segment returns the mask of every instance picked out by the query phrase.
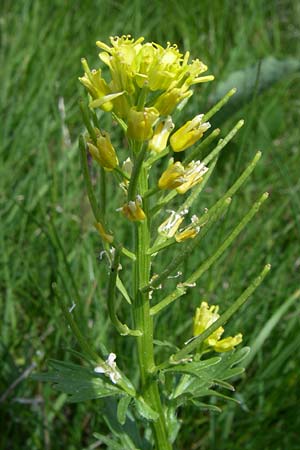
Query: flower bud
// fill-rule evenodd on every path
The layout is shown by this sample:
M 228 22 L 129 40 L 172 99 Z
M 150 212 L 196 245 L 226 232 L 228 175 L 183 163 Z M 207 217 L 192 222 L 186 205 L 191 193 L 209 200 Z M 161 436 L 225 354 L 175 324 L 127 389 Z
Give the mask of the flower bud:
M 146 217 L 145 213 L 141 207 L 142 203 L 141 197 L 137 196 L 135 201 L 130 201 L 124 205 L 121 209 L 122 213 L 131 221 L 143 221 Z
M 104 111 L 109 111 L 114 107 L 110 100 L 109 92 L 109 88 L 106 82 L 101 75 L 101 69 L 97 70 L 90 70 L 87 61 L 83 58 L 81 61 L 85 72 L 83 77 L 79 77 L 79 81 L 84 85 L 94 100 L 102 99 L 99 105 Z
M 130 158 L 129 157 L 123 162 L 122 167 L 122 171 L 127 175 L 130 177 L 131 177 L 132 170 L 133 168 L 133 164 Z M 125 176 L 119 185 L 123 191 L 127 194 L 129 183 L 129 181 Z
M 114 148 L 111 143 L 110 138 L 108 133 L 101 131 L 97 137 L 97 146 L 90 142 L 87 143 L 89 151 L 94 159 L 97 161 L 100 166 L 109 171 L 113 170 L 118 164 L 118 159 Z
M 149 140 L 152 136 L 153 132 L 152 127 L 155 121 L 158 119 L 159 115 L 158 111 L 154 107 L 149 108 L 145 108 L 141 111 L 138 111 L 136 107 L 132 107 L 129 111 L 128 116 L 128 125 L 127 134 L 128 138 L 133 139 L 139 141 L 144 141 Z
M 203 116 L 205 115 L 202 114 L 195 116 L 192 120 L 187 122 L 172 135 L 170 139 L 170 143 L 172 148 L 174 152 L 178 152 L 182 151 L 191 146 L 201 138 L 206 130 L 211 126 L 209 122 L 202 123 Z
M 171 132 L 174 128 L 174 124 L 170 116 L 168 116 L 166 120 L 159 122 L 155 129 L 154 133 L 150 141 L 149 142 L 148 148 L 153 151 L 157 153 L 159 153 L 165 149 L 166 148 L 168 139 Z

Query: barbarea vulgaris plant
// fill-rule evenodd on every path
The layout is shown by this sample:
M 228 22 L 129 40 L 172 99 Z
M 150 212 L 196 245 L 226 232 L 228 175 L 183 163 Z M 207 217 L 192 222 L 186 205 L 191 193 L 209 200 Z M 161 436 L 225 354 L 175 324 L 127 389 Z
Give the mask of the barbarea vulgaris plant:
M 177 271 L 179 267 L 201 243 L 207 233 L 223 216 L 233 197 L 252 172 L 261 156 L 260 151 L 222 197 L 209 209 L 201 207 L 198 214 L 191 215 L 190 210 L 211 176 L 221 151 L 243 125 L 243 120 L 239 121 L 226 136 L 213 145 L 220 131 L 216 129 L 211 132 L 209 119 L 234 95 L 234 88 L 209 111 L 183 121 L 175 118 L 192 95 L 194 86 L 214 80 L 212 75 L 204 75 L 208 67 L 198 59 L 191 61 L 189 51 L 182 55 L 176 45 L 161 46 L 155 43 L 145 43 L 142 37 L 136 40 L 128 36 L 110 38 L 111 45 L 100 42 L 95 43 L 101 50 L 99 58 L 108 68 L 104 75 L 101 68 L 91 70 L 86 59 L 82 60 L 84 74 L 79 79 L 88 92 L 88 102 L 81 102 L 81 109 L 86 131 L 79 139 L 83 174 L 97 230 L 109 263 L 109 276 L 107 282 L 107 311 L 117 334 L 128 340 L 138 361 L 138 369 L 132 370 L 135 358 L 129 363 L 110 349 L 106 352 L 94 349 L 83 334 L 67 306 L 62 302 L 64 314 L 84 353 L 90 363 L 88 368 L 55 361 L 51 362 L 53 370 L 40 376 L 45 380 L 52 381 L 74 401 L 113 396 L 118 404 L 116 412 L 120 427 L 116 429 L 108 415 L 106 420 L 114 437 L 96 435 L 110 448 L 167 450 L 172 448 L 181 425 L 177 417 L 178 408 L 190 401 L 201 409 L 219 410 L 208 401 L 214 395 L 228 399 L 221 390 L 234 388 L 227 381 L 244 370 L 239 364 L 250 349 L 241 347 L 242 333 L 228 337 L 224 325 L 245 302 L 263 280 L 271 266 L 266 265 L 243 293 L 226 310 L 207 303 L 206 299 L 199 298 L 199 305 L 191 322 L 191 336 L 186 342 L 178 342 L 166 348 L 169 354 L 164 360 L 155 350 L 154 319 L 173 303 L 193 290 L 201 277 L 226 250 L 254 216 L 269 194 L 264 193 L 212 254 L 199 263 L 189 275 Z M 103 128 L 103 114 L 109 115 L 120 128 L 127 142 L 125 151 L 117 149 L 115 133 Z M 122 193 L 123 199 L 116 211 L 107 215 L 105 205 L 110 201 L 106 197 L 105 186 L 108 182 Z M 88 154 L 99 168 L 100 199 L 95 194 L 88 163 Z M 126 257 L 133 267 L 132 283 L 126 286 L 122 279 L 122 262 Z M 120 297 L 126 299 L 132 318 L 130 323 L 122 319 L 119 308 Z M 132 245 L 120 238 L 122 223 L 130 225 L 134 237 Z M 158 274 L 152 270 L 152 263 L 163 254 L 163 268 Z M 171 261 L 165 261 L 164 251 L 172 246 Z M 166 340 L 173 335 L 171 322 L 166 328 Z M 135 423 L 135 429 L 126 426 L 127 421 Z M 134 382 L 128 378 L 134 374 Z

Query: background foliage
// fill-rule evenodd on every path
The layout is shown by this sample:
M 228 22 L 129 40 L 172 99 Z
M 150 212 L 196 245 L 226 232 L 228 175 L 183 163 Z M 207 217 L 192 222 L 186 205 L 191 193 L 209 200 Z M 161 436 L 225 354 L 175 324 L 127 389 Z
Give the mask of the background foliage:
M 197 254 L 191 255 L 188 266 L 211 253 L 228 230 L 262 191 L 270 191 L 271 197 L 260 213 L 231 249 L 203 278 L 201 284 L 191 294 L 163 313 L 157 324 L 158 337 L 164 340 L 167 322 L 171 342 L 179 345 L 190 335 L 193 311 L 203 298 L 224 308 L 246 287 L 247 283 L 265 262 L 272 262 L 272 271 L 262 286 L 231 323 L 231 332 L 242 331 L 247 345 L 252 346 L 247 372 L 236 385 L 241 407 L 227 405 L 219 415 L 199 412 L 195 406 L 184 410 L 184 423 L 177 449 L 297 449 L 299 382 L 299 239 L 300 232 L 299 135 L 299 29 L 300 3 L 289 0 L 211 1 L 106 1 L 96 0 L 47 2 L 42 0 L 13 2 L 3 0 L 1 11 L 1 167 L 1 222 L 0 245 L 1 277 L 1 351 L 2 367 L 0 382 L 1 422 L 6 424 L 0 436 L 0 448 L 49 449 L 107 448 L 91 434 L 96 431 L 108 436 L 109 430 L 101 417 L 101 408 L 113 409 L 113 405 L 100 400 L 77 405 L 66 403 L 66 396 L 29 378 L 35 368 L 44 369 L 48 358 L 75 360 L 68 350 L 77 347 L 67 329 L 58 306 L 53 286 L 60 283 L 60 274 L 70 273 L 62 292 L 71 304 L 76 303 L 75 311 L 96 346 L 107 345 L 111 351 L 124 355 L 127 374 L 133 366 L 130 341 L 115 340 L 115 333 L 111 333 L 103 300 L 106 270 L 105 262 L 99 260 L 100 244 L 92 225 L 92 219 L 83 188 L 76 137 L 82 129 L 77 101 L 83 91 L 76 79 L 81 74 L 80 57 L 87 56 L 91 66 L 97 66 L 97 50 L 94 44 L 97 39 L 107 41 L 108 36 L 128 33 L 164 44 L 168 41 L 175 42 L 183 49 L 190 49 L 193 57 L 200 57 L 216 77 L 216 81 L 198 90 L 187 108 L 189 116 L 204 111 L 225 90 L 237 85 L 246 94 L 226 109 L 222 117 L 222 134 L 238 119 L 244 117 L 247 123 L 219 160 L 218 168 L 201 198 L 201 207 L 211 205 L 238 175 L 259 148 L 263 151 L 263 159 L 251 179 L 233 202 L 223 223 L 212 231 Z M 108 207 L 111 211 L 121 204 L 110 186 L 112 200 Z

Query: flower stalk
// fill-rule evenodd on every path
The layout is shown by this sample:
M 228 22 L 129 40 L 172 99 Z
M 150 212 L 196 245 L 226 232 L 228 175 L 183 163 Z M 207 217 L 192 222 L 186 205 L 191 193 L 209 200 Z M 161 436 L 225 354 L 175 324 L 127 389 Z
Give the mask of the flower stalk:
M 172 450 L 174 438 L 169 418 L 176 419 L 176 405 L 172 400 L 190 381 L 189 364 L 206 364 L 201 359 L 202 354 L 213 351 L 221 355 L 225 352 L 233 352 L 242 341 L 241 333 L 226 338 L 223 326 L 244 303 L 260 284 L 270 269 L 269 264 L 232 305 L 219 317 L 217 304 L 210 306 L 202 300 L 195 316 L 194 335 L 182 348 L 158 363 L 154 351 L 154 316 L 191 290 L 202 275 L 221 256 L 252 218 L 266 199 L 267 193 L 262 196 L 210 257 L 205 260 L 171 292 L 152 305 L 152 296 L 164 290 L 169 278 L 177 278 L 174 274 L 180 264 L 188 258 L 223 215 L 230 204 L 233 196 L 249 176 L 261 156 L 259 152 L 238 179 L 214 205 L 194 214 L 189 211 L 210 179 L 220 153 L 244 123 L 241 119 L 230 132 L 213 147 L 215 139 L 220 135 L 220 129 L 213 130 L 206 138 L 202 139 L 211 125 L 208 121 L 234 95 L 234 89 L 206 113 L 181 121 L 182 127 L 173 118 L 193 94 L 193 86 L 214 80 L 212 75 L 202 76 L 207 69 L 206 65 L 196 58 L 191 63 L 189 51 L 182 55 L 176 45 L 167 44 L 166 48 L 154 43 L 144 43 L 143 37 L 136 40 L 129 36 L 110 38 L 111 45 L 98 41 L 97 45 L 101 50 L 100 59 L 108 68 L 111 80 L 104 79 L 101 69 L 91 70 L 86 60 L 82 60 L 84 75 L 78 79 L 88 91 L 89 105 L 81 102 L 80 107 L 87 132 L 79 140 L 83 175 L 97 230 L 109 262 L 109 271 L 107 293 L 107 312 L 114 329 L 124 339 L 131 339 L 137 355 L 139 379 L 135 387 L 116 364 L 123 356 L 112 352 L 102 358 L 92 351 L 64 305 L 62 307 L 71 328 L 88 357 L 98 363 L 93 372 L 99 377 L 106 377 L 106 382 L 117 386 L 123 399 L 121 406 L 135 404 L 137 411 L 147 418 L 152 432 L 152 445 L 157 450 Z M 96 113 L 100 109 L 102 114 L 110 114 L 121 130 L 127 143 L 126 157 L 115 145 L 115 137 L 101 128 L 101 116 Z M 109 185 L 116 182 L 123 197 L 122 203 L 113 214 L 107 209 Z M 163 377 L 159 378 L 160 373 L 168 369 L 168 376 L 175 364 L 185 375 L 172 379 L 174 391 L 165 396 L 168 385 L 161 388 Z M 100 170 L 101 185 L 100 205 L 91 180 L 88 152 Z M 121 280 L 120 269 L 123 255 L 129 257 L 133 272 L 132 287 Z M 171 262 L 164 264 L 158 274 L 152 272 L 152 262 L 172 246 Z M 123 323 L 117 299 L 119 293 L 126 299 L 133 323 Z M 133 248 L 126 248 L 126 237 L 120 238 L 119 228 L 112 225 L 126 223 L 133 233 Z M 181 206 L 170 204 L 177 195 Z M 184 157 L 179 162 L 176 152 L 184 152 Z M 122 425 L 126 419 L 126 410 L 122 417 Z M 163 212 L 163 219 L 158 217 L 159 211 Z
M 143 206 L 147 218 L 145 221 L 137 223 L 135 227 L 135 248 L 136 258 L 134 274 L 134 284 L 135 288 L 134 303 L 134 319 L 136 328 L 142 330 L 142 336 L 137 338 L 138 357 L 140 370 L 142 395 L 154 411 L 158 412 L 159 418 L 153 425 L 156 447 L 162 450 L 168 450 L 172 448 L 169 442 L 167 429 L 159 392 L 157 382 L 153 376 L 156 368 L 154 357 L 153 326 L 153 319 L 150 314 L 150 299 L 149 292 L 141 292 L 142 287 L 149 283 L 151 258 L 148 252 L 150 245 L 150 225 L 148 215 L 148 200 L 146 199 Z M 148 189 L 148 176 L 146 168 L 142 168 L 139 179 L 138 188 L 142 196 Z

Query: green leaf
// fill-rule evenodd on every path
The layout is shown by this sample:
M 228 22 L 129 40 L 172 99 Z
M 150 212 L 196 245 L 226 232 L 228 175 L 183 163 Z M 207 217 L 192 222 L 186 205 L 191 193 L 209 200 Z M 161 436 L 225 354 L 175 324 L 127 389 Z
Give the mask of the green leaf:
M 170 407 L 166 409 L 165 415 L 169 437 L 170 442 L 173 443 L 175 441 L 181 426 L 181 422 L 178 418 L 176 412 L 176 408 L 172 407 Z
M 215 384 L 219 386 L 224 388 L 225 389 L 232 391 L 235 391 L 234 387 L 229 383 L 223 380 L 215 379 L 214 380 Z M 243 370 L 244 370 L 244 368 L 240 368 Z
M 236 400 L 221 393 L 214 390 L 215 386 L 219 386 L 231 390 L 235 389 L 228 383 L 224 380 L 234 377 L 244 372 L 244 368 L 240 366 L 236 367 L 247 355 L 250 349 L 247 347 L 244 348 L 223 354 L 219 357 L 210 358 L 204 361 L 192 362 L 188 362 L 185 364 L 180 364 L 164 370 L 164 372 L 179 372 L 184 374 L 179 381 L 176 387 L 169 398 L 174 405 L 179 406 L 188 401 L 195 401 L 195 399 L 207 396 L 215 396 L 227 400 L 236 401 Z
M 128 408 L 132 398 L 128 396 L 121 397 L 121 398 L 119 401 L 117 409 L 117 418 L 120 424 L 123 425 L 125 424 L 126 420 L 126 416 Z
M 125 393 L 117 387 L 107 381 L 104 375 L 96 375 L 92 370 L 75 364 L 54 360 L 49 360 L 49 366 L 53 369 L 48 372 L 33 375 L 32 378 L 41 381 L 52 382 L 57 390 L 61 391 L 69 395 L 68 401 L 73 402 L 77 402 L 100 398 L 116 395 L 125 395 Z
M 156 421 L 159 417 L 158 413 L 153 410 L 145 401 L 145 400 L 140 397 L 134 399 L 136 405 L 137 411 L 141 417 L 149 421 Z
M 132 415 L 130 410 L 128 410 L 125 424 L 121 425 L 117 418 L 118 409 L 117 402 L 115 398 L 111 398 L 109 399 L 104 399 L 103 417 L 113 436 L 120 441 L 122 445 L 122 449 L 127 450 L 150 450 L 148 443 L 145 439 L 140 436 L 138 425 L 138 421 Z
M 216 357 L 205 360 L 196 362 L 187 362 L 189 363 L 175 365 L 164 370 L 164 372 L 178 372 L 185 373 L 202 378 L 204 369 L 220 362 L 223 359 L 220 357 Z
M 123 283 L 119 277 L 118 275 L 116 281 L 116 286 L 127 302 L 127 303 L 131 305 L 131 299 Z
M 206 411 L 216 412 L 218 413 L 222 412 L 221 408 L 218 407 L 218 406 L 197 401 L 198 400 L 192 400 L 192 403 L 200 409 Z
M 156 346 L 161 347 L 169 348 L 173 350 L 178 350 L 178 347 L 176 346 L 172 343 L 166 340 L 162 341 L 160 340 L 154 339 L 153 342 Z
M 124 446 L 119 443 L 115 441 L 115 440 L 104 435 L 99 433 L 94 433 L 93 436 L 107 445 L 110 450 L 124 450 Z

